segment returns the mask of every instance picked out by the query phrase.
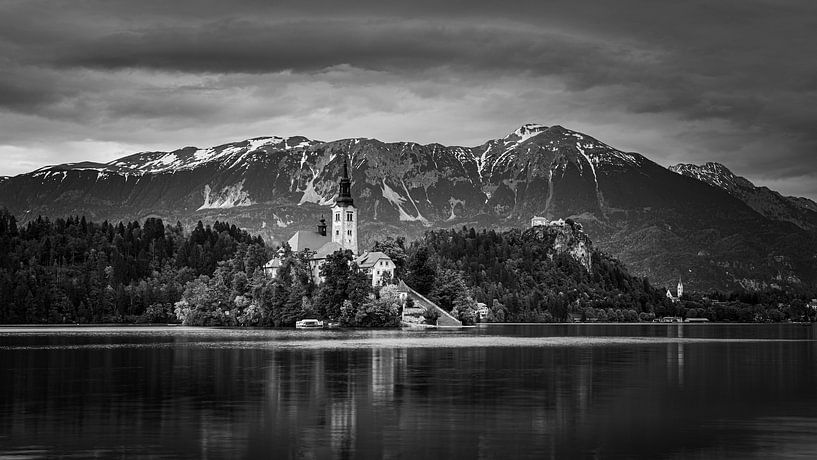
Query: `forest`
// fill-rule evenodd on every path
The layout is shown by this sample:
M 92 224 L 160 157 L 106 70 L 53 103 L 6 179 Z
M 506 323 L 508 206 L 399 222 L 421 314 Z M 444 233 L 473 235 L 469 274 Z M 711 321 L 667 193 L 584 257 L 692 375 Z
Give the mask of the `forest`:
M 817 295 L 813 287 L 804 286 L 798 290 L 769 289 L 757 292 L 742 290 L 730 292 L 688 292 L 676 303 L 666 297 L 666 287 L 653 287 L 648 279 L 631 275 L 620 261 L 595 248 L 591 250 L 591 262 L 589 271 L 567 252 L 554 253 L 552 240 L 539 238 L 532 230 L 514 229 L 502 232 L 491 230 L 477 231 L 463 227 L 459 230 L 442 230 L 427 232 L 424 237 L 407 245 L 403 239 L 388 239 L 376 245 L 377 249 L 389 254 L 398 266 L 397 277 L 402 277 L 411 286 L 460 318 L 466 324 L 478 320 L 471 308 L 475 301 L 488 307 L 487 322 L 562 322 L 566 321 L 617 322 L 651 321 L 666 316 L 685 318 L 698 317 L 721 322 L 755 322 L 810 321 L 817 319 L 817 308 L 808 305 Z
M 161 219 L 149 218 L 143 222 L 113 223 L 90 223 L 83 217 L 58 218 L 52 221 L 41 217 L 18 227 L 15 217 L 0 209 L 0 323 L 122 323 L 171 321 L 175 302 L 179 301 L 187 283 L 199 276 L 212 274 L 219 262 L 240 253 L 262 260 L 266 259 L 266 249 L 262 240 L 225 223 L 216 222 L 210 227 L 201 223 L 186 233 L 180 224 L 166 225 Z
M 187 233 L 179 223 L 167 226 L 161 219 L 149 218 L 142 223 L 92 223 L 81 217 L 51 220 L 41 217 L 18 227 L 15 217 L 0 209 L 0 324 L 129 323 L 181 323 L 187 325 L 227 326 L 292 326 L 297 319 L 312 317 L 332 319 L 348 326 L 371 326 L 390 327 L 399 325 L 399 307 L 394 286 L 373 290 L 367 277 L 354 266 L 351 251 L 330 254 L 322 270 L 326 282 L 317 286 L 312 278 L 307 254 L 285 250 L 283 266 L 276 278 L 266 277 L 261 268 L 272 256 L 262 239 L 226 223 L 216 222 L 211 226 L 200 223 Z
M 273 327 L 290 326 L 300 318 L 321 318 L 352 327 L 399 327 L 401 305 L 394 285 L 372 287 L 370 280 L 356 266 L 351 251 L 332 253 L 320 269 L 322 284 L 313 280 L 310 255 L 281 248 L 283 263 L 275 278 L 266 275 L 260 267 L 279 249 L 268 248 L 262 239 L 221 221 L 184 230 L 179 223 L 169 225 L 157 218 L 124 223 L 90 222 L 84 217 L 38 218 L 20 226 L 13 215 L 0 209 L 0 324 L 127 323 L 180 323 L 188 325 Z M 631 275 L 618 260 L 592 248 L 589 270 L 566 252 L 553 252 L 553 243 L 519 229 L 504 231 L 464 229 L 428 231 L 424 237 L 408 244 L 403 238 L 384 238 L 370 249 L 387 253 L 397 266 L 393 283 L 400 279 L 469 325 L 476 322 L 649 321 L 662 316 L 705 317 L 713 321 L 759 322 L 815 319 L 815 310 L 809 307 L 814 291 L 789 291 L 685 293 L 680 302 L 670 302 L 663 288 L 652 287 L 647 279 Z M 488 315 L 480 315 L 479 309 L 484 305 Z

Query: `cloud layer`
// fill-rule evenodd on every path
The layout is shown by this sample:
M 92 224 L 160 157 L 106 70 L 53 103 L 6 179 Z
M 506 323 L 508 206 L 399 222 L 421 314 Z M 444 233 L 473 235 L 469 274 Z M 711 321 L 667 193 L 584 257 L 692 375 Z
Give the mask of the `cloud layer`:
M 11 0 L 0 5 L 0 169 L 0 174 L 18 174 L 46 164 L 84 159 L 105 160 L 136 150 L 170 149 L 185 145 L 207 146 L 258 135 L 302 135 L 325 140 L 357 136 L 472 146 L 507 133 L 526 121 L 562 125 L 585 132 L 619 148 L 640 152 L 661 163 L 720 161 L 739 174 L 787 193 L 817 198 L 817 61 L 813 57 L 813 43 L 817 42 L 817 4 L 809 0 L 737 0 L 673 2 L 622 0 L 615 2 L 564 1 L 496 2 L 338 2 L 329 0 L 288 2 L 144 1 L 69 1 Z

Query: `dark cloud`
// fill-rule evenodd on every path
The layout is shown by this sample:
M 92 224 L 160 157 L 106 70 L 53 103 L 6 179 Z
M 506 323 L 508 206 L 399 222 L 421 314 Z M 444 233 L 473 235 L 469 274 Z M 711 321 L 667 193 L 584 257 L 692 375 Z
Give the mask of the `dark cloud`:
M 310 134 L 323 138 L 360 135 L 450 143 L 476 143 L 513 129 L 518 122 L 533 121 L 574 126 L 621 148 L 639 150 L 662 163 L 720 161 L 751 178 L 817 197 L 817 181 L 809 186 L 802 169 L 817 170 L 817 130 L 817 61 L 811 57 L 817 37 L 817 3 L 809 0 L 739 0 L 659 2 L 645 0 L 488 2 L 484 1 L 241 1 L 126 1 L 92 0 L 63 2 L 24 0 L 4 2 L 0 11 L 0 112 L 25 118 L 32 131 L 44 123 L 59 122 L 62 127 L 52 140 L 57 144 L 82 139 L 170 147 L 199 130 L 224 139 L 204 138 L 218 143 L 246 134 L 244 127 L 310 130 L 275 134 Z M 24 149 L 29 131 L 0 133 L 0 143 Z

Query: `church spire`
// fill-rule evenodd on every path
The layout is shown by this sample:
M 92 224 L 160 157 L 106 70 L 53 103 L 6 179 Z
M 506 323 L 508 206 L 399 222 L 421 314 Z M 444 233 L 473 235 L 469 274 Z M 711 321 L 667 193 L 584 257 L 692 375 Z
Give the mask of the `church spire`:
M 351 182 L 349 178 L 348 171 L 348 164 L 346 158 L 344 158 L 343 175 L 339 183 L 339 192 L 338 196 L 336 200 L 336 205 L 347 206 L 354 206 L 353 199 L 351 195 Z

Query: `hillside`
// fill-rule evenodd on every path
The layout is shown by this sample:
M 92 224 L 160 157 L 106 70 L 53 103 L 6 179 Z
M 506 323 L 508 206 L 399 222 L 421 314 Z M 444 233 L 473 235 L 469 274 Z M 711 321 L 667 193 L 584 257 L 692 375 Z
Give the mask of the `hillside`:
M 750 181 L 733 173 L 722 164 L 710 162 L 702 165 L 684 164 L 673 165 L 669 169 L 674 172 L 697 179 L 712 186 L 723 190 L 742 201 L 747 205 L 768 219 L 792 223 L 805 230 L 817 230 L 817 203 L 806 198 L 785 196 L 766 187 L 757 187 Z

